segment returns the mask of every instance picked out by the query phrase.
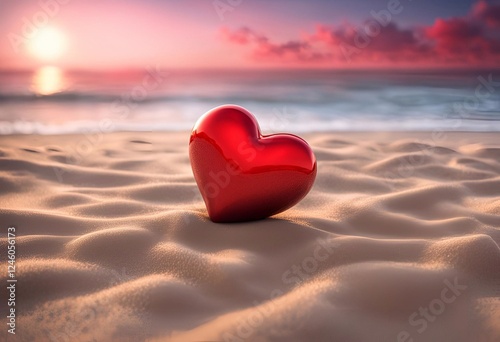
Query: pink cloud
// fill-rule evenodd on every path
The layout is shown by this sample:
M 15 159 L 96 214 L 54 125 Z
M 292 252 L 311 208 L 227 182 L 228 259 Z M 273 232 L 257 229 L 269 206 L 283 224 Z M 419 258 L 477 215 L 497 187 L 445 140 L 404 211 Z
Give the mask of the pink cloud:
M 473 15 L 477 18 L 485 21 L 488 26 L 493 27 L 500 28 L 500 3 L 497 2 L 496 4 L 490 3 L 484 0 L 479 0 L 473 8 Z
M 316 32 L 309 37 L 311 41 L 324 43 L 331 49 L 337 49 L 342 54 L 347 55 L 354 61 L 359 60 L 371 62 L 382 61 L 406 61 L 411 58 L 427 56 L 429 49 L 427 44 L 417 38 L 417 33 L 408 29 L 402 29 L 393 23 L 389 23 L 384 27 L 380 26 L 373 26 L 375 21 L 367 21 L 361 26 L 356 28 L 348 24 L 342 26 L 330 27 L 324 25 L 320 25 L 316 28 Z
M 237 30 L 223 29 L 223 33 L 226 40 L 249 48 L 254 59 L 258 61 L 271 61 L 319 64 L 357 63 L 374 65 L 395 63 L 411 65 L 416 63 L 434 65 L 468 65 L 474 63 L 482 65 L 499 65 L 500 57 L 500 24 L 499 15 L 500 7 L 489 4 L 482 0 L 474 6 L 470 16 L 446 19 L 438 18 L 431 26 L 411 28 L 402 28 L 393 22 L 383 23 L 371 19 L 358 26 L 347 23 L 334 26 L 322 24 L 318 25 L 314 32 L 304 35 L 301 39 L 280 43 L 272 42 L 268 36 L 247 27 L 243 27 Z
M 260 60 L 271 60 L 300 61 L 322 61 L 329 57 L 329 56 L 315 50 L 309 42 L 304 40 L 296 40 L 283 43 L 273 43 L 265 36 L 258 33 L 247 27 L 242 27 L 236 30 L 231 30 L 227 28 L 222 28 L 221 31 L 223 38 L 227 41 L 241 45 L 247 45 L 252 46 L 252 54 L 255 59 Z
M 487 63 L 493 61 L 497 64 L 500 57 L 500 39 L 494 35 L 492 30 L 486 29 L 482 23 L 474 19 L 462 18 L 454 18 L 450 19 L 437 19 L 434 24 L 425 30 L 427 37 L 434 42 L 435 53 L 444 60 L 449 61 L 460 61 L 464 63 Z
M 248 44 L 254 41 L 257 41 L 265 37 L 260 37 L 249 28 L 247 27 L 242 27 L 237 30 L 232 31 L 225 27 L 221 28 L 221 36 L 228 41 L 239 44 L 243 45 Z

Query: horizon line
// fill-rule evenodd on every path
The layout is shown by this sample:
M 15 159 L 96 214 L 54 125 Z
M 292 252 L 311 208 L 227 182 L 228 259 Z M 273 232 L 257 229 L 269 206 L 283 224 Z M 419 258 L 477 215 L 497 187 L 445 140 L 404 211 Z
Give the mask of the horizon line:
M 236 68 L 206 67 L 159 67 L 159 70 L 174 72 L 176 71 L 183 72 L 267 72 L 341 72 L 360 72 L 364 71 L 375 72 L 391 72 L 404 71 L 427 72 L 475 71 L 483 70 L 496 71 L 500 71 L 500 66 L 425 66 L 413 67 L 409 66 L 385 67 L 359 66 L 361 67 L 330 67 L 326 68 L 278 67 L 248 67 Z M 65 72 L 76 73 L 128 73 L 141 72 L 153 66 L 149 65 L 142 67 L 99 68 L 66 68 L 48 64 L 42 66 L 31 68 L 0 68 L 0 73 L 32 73 L 44 67 L 55 67 Z

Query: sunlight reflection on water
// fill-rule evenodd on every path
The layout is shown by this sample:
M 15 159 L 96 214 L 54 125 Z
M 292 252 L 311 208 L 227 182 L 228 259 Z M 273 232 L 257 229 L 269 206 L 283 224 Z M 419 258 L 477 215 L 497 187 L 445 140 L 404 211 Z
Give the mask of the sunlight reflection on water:
M 64 77 L 63 73 L 61 69 L 53 66 L 45 66 L 36 70 L 33 76 L 32 83 L 32 89 L 36 94 L 41 95 L 50 95 L 59 92 L 63 90 L 65 86 Z

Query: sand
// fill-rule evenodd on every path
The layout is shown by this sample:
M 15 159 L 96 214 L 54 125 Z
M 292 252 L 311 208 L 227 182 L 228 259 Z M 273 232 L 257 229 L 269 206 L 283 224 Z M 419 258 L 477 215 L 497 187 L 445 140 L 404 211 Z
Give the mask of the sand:
M 7 228 L 14 225 L 17 236 L 16 336 L 8 339 L 19 341 L 236 341 L 500 341 L 500 137 L 498 133 L 311 133 L 302 135 L 312 146 L 318 160 L 318 177 L 310 194 L 294 208 L 263 221 L 234 224 L 216 224 L 209 221 L 191 172 L 187 150 L 188 133 L 121 133 L 72 136 L 0 136 L 0 177 L 1 266 L 6 272 Z M 7 273 L 1 271 L 0 315 L 7 316 Z M 7 318 L 2 319 L 0 340 L 7 340 Z

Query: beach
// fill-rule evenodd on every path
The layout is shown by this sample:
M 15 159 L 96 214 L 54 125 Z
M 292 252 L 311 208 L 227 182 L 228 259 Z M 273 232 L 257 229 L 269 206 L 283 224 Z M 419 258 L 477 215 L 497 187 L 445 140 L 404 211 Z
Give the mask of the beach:
M 192 174 L 188 153 L 189 132 L 125 132 L 70 135 L 0 135 L 0 176 L 1 267 L 7 271 L 8 227 L 15 227 L 16 339 L 7 332 L 8 325 L 3 324 L 0 340 L 35 341 L 432 341 L 494 342 L 500 339 L 500 133 L 428 131 L 416 132 L 310 132 L 300 135 L 310 143 L 318 162 L 318 176 L 310 193 L 296 206 L 269 219 L 243 223 L 217 224 L 210 221 Z M 8 316 L 8 272 L 2 272 L 0 315 Z

